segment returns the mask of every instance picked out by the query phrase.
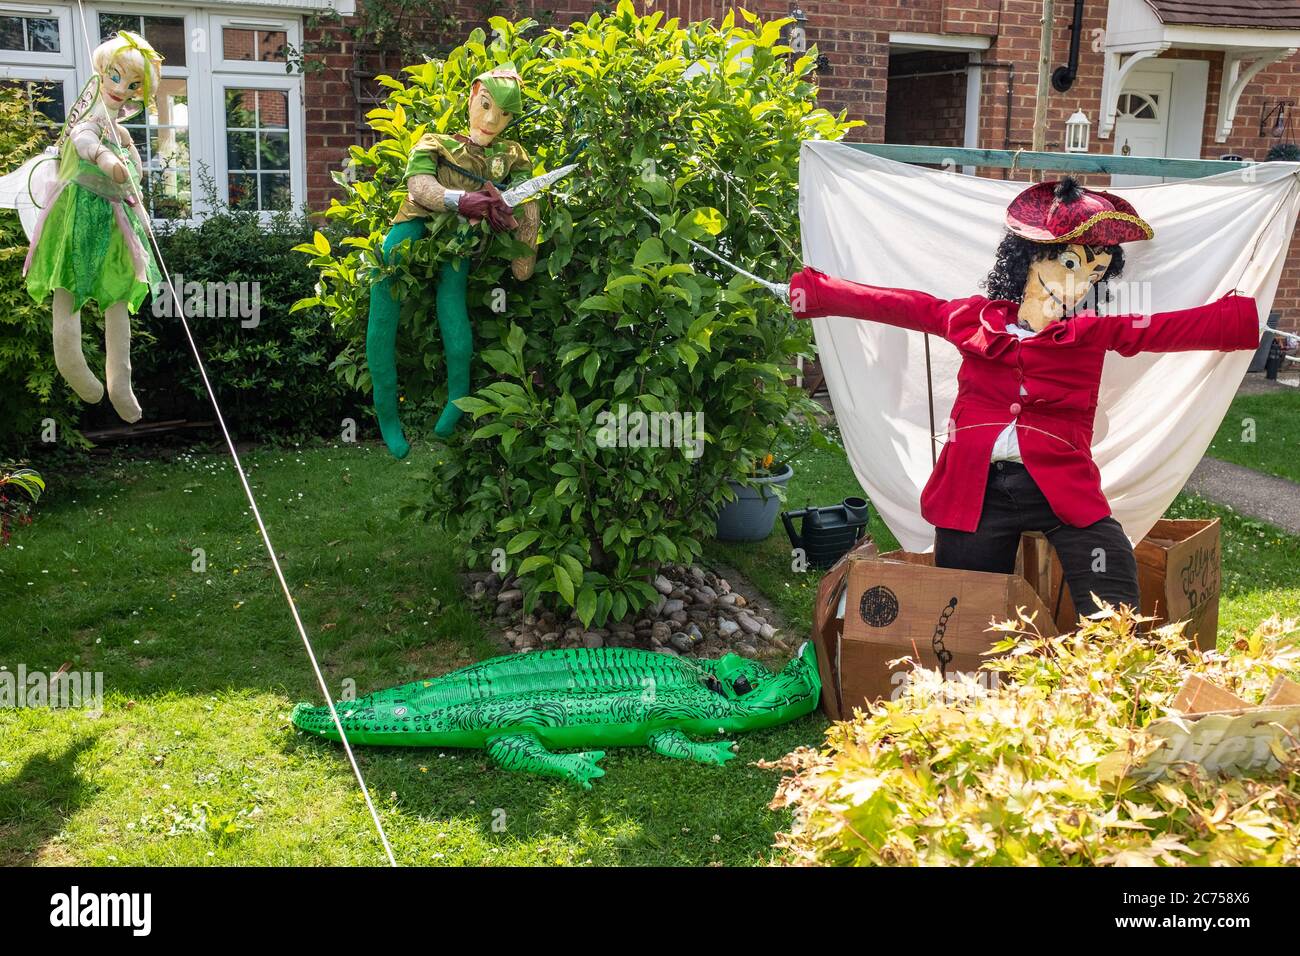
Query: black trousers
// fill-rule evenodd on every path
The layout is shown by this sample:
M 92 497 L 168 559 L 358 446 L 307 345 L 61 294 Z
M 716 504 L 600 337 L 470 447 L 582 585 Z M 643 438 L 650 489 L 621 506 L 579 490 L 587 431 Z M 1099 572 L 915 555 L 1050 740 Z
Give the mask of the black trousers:
M 1090 596 L 1093 592 L 1116 607 L 1124 603 L 1136 609 L 1140 605 L 1136 562 L 1132 547 L 1120 524 L 1111 515 L 1083 528 L 1062 523 L 1023 464 L 1014 462 L 993 462 L 990 467 L 981 517 L 976 531 L 966 532 L 943 528 L 936 529 L 935 564 L 940 567 L 1012 574 L 1022 531 L 1042 532 L 1057 552 L 1077 613 L 1087 615 L 1098 609 Z

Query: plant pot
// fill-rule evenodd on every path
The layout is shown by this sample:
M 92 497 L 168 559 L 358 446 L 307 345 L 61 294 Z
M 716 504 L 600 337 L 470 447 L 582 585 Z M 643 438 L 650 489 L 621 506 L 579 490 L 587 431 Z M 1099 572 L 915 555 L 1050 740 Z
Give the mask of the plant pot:
M 748 542 L 765 540 L 772 532 L 781 509 L 781 501 L 773 488 L 777 486 L 784 487 L 793 476 L 793 468 L 787 464 L 775 475 L 754 479 L 758 487 L 744 486 L 733 480 L 729 483 L 738 498 L 723 506 L 716 517 L 716 536 L 718 540 L 732 542 Z

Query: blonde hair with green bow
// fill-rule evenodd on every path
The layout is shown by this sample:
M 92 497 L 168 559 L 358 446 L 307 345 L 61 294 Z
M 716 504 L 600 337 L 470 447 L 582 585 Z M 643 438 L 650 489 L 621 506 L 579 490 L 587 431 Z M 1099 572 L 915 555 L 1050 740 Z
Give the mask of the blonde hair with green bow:
M 97 74 L 104 74 L 115 65 L 122 69 L 131 71 L 139 75 L 142 81 L 141 108 L 146 110 L 161 82 L 161 66 L 164 58 L 142 37 L 130 31 L 120 31 L 117 35 L 96 47 L 92 55 L 92 65 Z

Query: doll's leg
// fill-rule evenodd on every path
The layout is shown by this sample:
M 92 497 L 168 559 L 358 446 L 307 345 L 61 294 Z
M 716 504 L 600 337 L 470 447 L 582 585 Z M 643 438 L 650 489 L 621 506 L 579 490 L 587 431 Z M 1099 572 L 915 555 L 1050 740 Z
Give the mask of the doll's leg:
M 374 283 L 371 289 L 366 345 L 368 365 L 372 383 L 373 402 L 383 438 L 392 455 L 400 460 L 408 454 L 410 446 L 404 436 L 400 422 L 395 349 L 398 323 L 400 318 L 401 300 L 395 297 L 392 279 L 386 277 Z M 383 245 L 384 261 L 391 264 L 394 248 L 407 239 L 416 240 L 425 234 L 425 224 L 420 220 L 412 220 L 395 225 L 386 236 Z
M 53 294 L 53 341 L 56 366 L 64 379 L 85 402 L 93 404 L 99 402 L 104 392 L 104 386 L 88 367 L 83 350 L 81 332 L 80 311 L 73 309 L 73 297 L 66 289 L 56 289 Z
M 1098 597 L 1116 607 L 1124 603 L 1137 610 L 1140 606 L 1140 595 L 1136 563 L 1133 548 L 1121 525 L 1112 517 L 1108 516 L 1088 526 L 1080 528 L 1063 524 L 1047 533 L 1047 537 L 1057 552 L 1077 613 L 1086 616 L 1099 609 L 1090 594 L 1096 593 Z
M 125 422 L 134 423 L 142 417 L 142 409 L 133 393 L 131 379 L 132 373 L 130 355 L 130 316 L 125 303 L 116 303 L 105 310 L 105 335 L 106 347 L 105 374 L 109 397 L 114 409 Z
M 469 393 L 471 364 L 473 355 L 473 341 L 466 300 L 470 264 L 467 258 L 445 263 L 442 268 L 437 296 L 437 311 L 448 372 L 448 403 L 435 426 L 435 434 L 446 439 L 452 434 L 463 412 L 453 404 L 455 399 L 466 397 Z

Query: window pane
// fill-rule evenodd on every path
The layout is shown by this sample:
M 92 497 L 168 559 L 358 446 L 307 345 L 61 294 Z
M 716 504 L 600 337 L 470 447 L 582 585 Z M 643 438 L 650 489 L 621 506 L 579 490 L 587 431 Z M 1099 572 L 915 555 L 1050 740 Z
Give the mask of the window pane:
M 0 88 L 19 89 L 24 93 L 32 110 L 47 119 L 56 127 L 51 130 L 52 135 L 57 135 L 58 131 L 57 126 L 61 126 L 65 118 L 66 112 L 63 83 L 54 82 L 44 83 L 39 81 L 17 80 L 0 80 Z
M 231 209 L 258 209 L 257 175 L 252 173 L 233 173 L 228 175 L 228 202 Z
M 228 60 L 252 61 L 256 59 L 256 33 L 250 30 L 225 27 L 223 31 L 223 57 Z
M 286 58 L 287 36 L 286 31 L 260 31 L 258 37 L 258 60 L 265 62 L 284 62 Z
M 288 133 L 267 132 L 260 135 L 260 170 L 289 170 L 289 160 L 290 150 Z
M 146 190 L 148 199 L 154 218 L 189 218 L 191 214 L 190 201 L 191 190 L 188 174 L 184 171 L 169 169 L 150 173 Z
M 143 20 L 145 38 L 164 58 L 165 66 L 185 66 L 187 49 L 184 19 L 180 17 L 165 17 L 145 16 Z
M 62 83 L 31 83 L 34 108 L 44 115 L 54 123 L 62 125 L 66 117 L 66 110 L 64 94 L 64 87 Z
M 227 132 L 227 165 L 229 170 L 257 170 L 257 159 L 256 132 Z
M 29 49 L 33 52 L 50 53 L 60 53 L 59 23 L 57 19 L 49 18 L 33 18 L 27 20 L 27 25 Z
M 263 128 L 288 129 L 288 92 L 273 90 L 262 90 L 257 93 L 259 126 Z
M 12 16 L 0 16 L 0 50 L 25 51 L 23 23 L 23 18 Z
M 252 129 L 257 127 L 256 110 L 257 105 L 256 90 L 227 89 L 226 94 L 226 127 Z
M 288 126 L 288 94 L 285 90 L 226 89 L 226 137 L 229 202 L 231 208 L 277 210 L 291 208 L 293 200 L 290 176 L 292 153 Z
M 286 210 L 292 207 L 292 193 L 289 173 L 262 174 L 262 210 Z
M 128 30 L 138 34 L 142 31 L 141 17 L 137 15 L 117 13 L 100 13 L 99 17 L 100 33 L 100 42 L 107 40 L 123 30 Z

